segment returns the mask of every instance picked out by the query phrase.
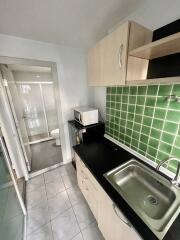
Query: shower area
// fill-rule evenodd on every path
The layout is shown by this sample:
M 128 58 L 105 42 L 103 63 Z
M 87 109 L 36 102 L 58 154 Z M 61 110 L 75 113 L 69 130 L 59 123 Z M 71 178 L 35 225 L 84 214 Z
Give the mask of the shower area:
M 32 144 L 52 139 L 51 135 L 51 131 L 58 128 L 58 122 L 56 110 L 56 105 L 54 95 L 54 88 L 53 83 L 51 79 L 51 74 L 48 72 L 44 73 L 40 73 L 24 72 L 13 71 L 13 75 L 16 83 L 18 92 L 22 102 L 23 112 L 23 116 L 26 126 L 28 135 L 29 143 Z
M 58 90 L 53 79 L 51 67 L 45 67 L 25 65 L 8 64 L 8 65 L 0 64 L 0 70 L 2 74 L 4 83 L 6 85 L 5 90 L 16 126 L 27 166 L 29 172 L 33 172 L 46 169 L 59 164 L 62 162 L 62 152 L 60 144 L 57 145 L 57 140 L 60 143 L 59 125 L 57 110 L 57 104 L 55 94 Z M 54 135 L 54 131 L 59 134 Z

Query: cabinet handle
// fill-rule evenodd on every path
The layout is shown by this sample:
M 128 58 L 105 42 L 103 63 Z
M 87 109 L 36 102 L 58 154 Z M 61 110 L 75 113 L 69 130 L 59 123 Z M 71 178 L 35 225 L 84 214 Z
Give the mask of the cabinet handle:
M 122 68 L 122 56 L 123 48 L 123 44 L 121 44 L 119 50 L 118 55 L 118 59 L 119 67 Z
M 122 218 L 118 213 L 119 210 L 117 206 L 113 203 L 113 207 L 114 211 L 118 218 L 120 218 L 120 220 L 130 227 L 131 227 L 131 224 L 127 221 L 124 219 L 122 219 Z

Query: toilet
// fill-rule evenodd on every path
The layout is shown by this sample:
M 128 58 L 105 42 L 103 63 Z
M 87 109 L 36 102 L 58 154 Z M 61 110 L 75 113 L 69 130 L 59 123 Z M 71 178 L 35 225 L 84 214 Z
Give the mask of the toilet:
M 55 139 L 57 147 L 58 146 L 60 146 L 60 134 L 59 136 L 60 132 L 59 129 L 55 129 L 51 131 L 51 136 Z

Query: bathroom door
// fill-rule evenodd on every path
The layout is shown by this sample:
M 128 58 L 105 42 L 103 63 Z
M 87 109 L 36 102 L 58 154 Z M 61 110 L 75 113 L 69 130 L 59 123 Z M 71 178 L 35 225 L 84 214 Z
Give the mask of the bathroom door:
M 28 137 L 27 131 L 24 119 L 22 107 L 21 108 L 22 105 L 18 94 L 17 89 L 12 73 L 6 66 L 2 65 L 0 65 L 0 69 L 2 74 L 3 80 L 3 84 L 6 97 L 7 95 L 7 100 L 9 104 L 17 130 L 19 138 L 25 159 L 28 170 L 29 171 L 31 171 L 31 152 Z

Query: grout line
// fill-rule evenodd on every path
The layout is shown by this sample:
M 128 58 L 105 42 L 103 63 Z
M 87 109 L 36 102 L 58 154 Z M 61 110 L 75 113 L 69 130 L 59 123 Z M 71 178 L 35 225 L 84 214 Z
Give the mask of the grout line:
M 132 132 L 131 136 L 130 147 L 132 147 L 132 142 L 133 136 L 132 138 L 133 134 L 135 121 L 135 117 L 136 113 L 135 115 L 137 104 L 137 99 L 138 87 L 136 87 L 136 93 L 135 97 L 136 95 L 135 103 L 134 114 L 133 112 L 134 116 L 134 117 L 132 121 L 133 122 L 132 127 Z

